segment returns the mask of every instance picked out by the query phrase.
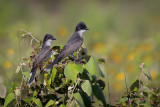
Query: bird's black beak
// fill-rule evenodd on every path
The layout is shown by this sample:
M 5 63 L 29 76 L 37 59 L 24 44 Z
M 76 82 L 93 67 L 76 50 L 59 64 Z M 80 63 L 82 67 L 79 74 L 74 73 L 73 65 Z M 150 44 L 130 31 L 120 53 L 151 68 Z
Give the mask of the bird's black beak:
M 91 30 L 89 28 L 85 28 L 85 30 Z
M 50 39 L 55 40 L 57 39 L 53 37 Z

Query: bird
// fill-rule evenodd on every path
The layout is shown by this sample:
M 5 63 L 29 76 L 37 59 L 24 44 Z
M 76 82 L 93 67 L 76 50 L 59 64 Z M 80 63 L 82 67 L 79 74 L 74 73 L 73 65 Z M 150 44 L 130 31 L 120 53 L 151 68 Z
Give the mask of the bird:
M 63 48 L 58 55 L 51 64 L 44 69 L 44 71 L 48 71 L 51 67 L 52 68 L 53 65 L 56 64 L 66 57 L 67 57 L 72 54 L 78 49 L 80 48 L 84 40 L 83 37 L 83 33 L 87 31 L 88 30 L 89 30 L 84 22 L 79 22 L 76 27 L 75 31 L 71 37 L 67 42 Z
M 51 52 L 52 52 L 50 48 L 51 46 L 52 41 L 57 39 L 53 37 L 55 36 L 52 36 L 51 34 L 47 34 L 44 36 L 43 43 L 42 47 L 39 53 L 35 59 L 32 66 L 31 72 L 30 76 L 31 74 L 29 81 L 28 80 L 28 85 L 31 85 L 32 84 L 36 74 L 36 71 L 38 67 L 38 65 L 42 63 L 46 60 L 47 60 L 48 56 L 50 56 Z

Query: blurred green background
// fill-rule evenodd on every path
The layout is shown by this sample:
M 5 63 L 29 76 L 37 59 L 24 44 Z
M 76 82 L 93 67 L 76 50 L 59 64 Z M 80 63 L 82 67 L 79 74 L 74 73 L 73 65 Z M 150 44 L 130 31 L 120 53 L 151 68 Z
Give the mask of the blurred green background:
M 25 1 L 19 0 L 1 0 L 0 3 L 0 60 L 0 84 L 4 84 L 9 90 L 12 81 L 18 83 L 21 81 L 21 77 L 20 73 L 15 75 L 16 66 L 17 67 L 24 57 L 29 57 L 33 49 L 30 45 L 31 38 L 27 37 L 23 43 L 21 35 L 26 32 L 21 31 L 17 32 L 20 28 L 32 33 L 34 37 L 41 41 L 46 33 L 53 34 L 57 40 L 52 43 L 54 45 L 64 45 L 74 32 L 76 24 L 81 21 L 85 22 L 90 30 L 85 33 L 84 36 L 85 41 L 84 42 L 88 50 L 88 54 L 91 54 L 95 59 L 102 58 L 106 59 L 106 64 L 100 64 L 100 68 L 101 68 L 105 75 L 104 79 L 106 83 L 106 87 L 104 91 L 107 100 L 108 102 L 108 84 L 110 89 L 111 99 L 112 105 L 118 100 L 122 93 L 126 92 L 125 79 L 125 75 L 127 82 L 128 88 L 136 76 L 140 75 L 141 70 L 138 65 L 144 62 L 146 67 L 150 71 L 152 78 L 152 82 L 146 81 L 152 87 L 160 87 L 160 81 L 159 79 L 160 75 L 159 71 L 160 53 L 160 7 L 159 5 L 160 1 L 158 0 L 150 1 L 152 0 L 138 0 L 130 1 L 124 0 L 120 1 L 112 0 L 113 1 L 105 0 L 82 0 L 77 1 L 71 0 L 67 1 L 57 0 L 47 1 L 39 0 L 29 0 Z M 21 36 L 20 37 L 20 47 L 19 44 L 19 40 L 17 35 Z M 32 44 L 37 44 L 34 40 Z M 30 69 L 24 68 L 30 72 Z M 5 72 L 7 75 L 6 77 Z

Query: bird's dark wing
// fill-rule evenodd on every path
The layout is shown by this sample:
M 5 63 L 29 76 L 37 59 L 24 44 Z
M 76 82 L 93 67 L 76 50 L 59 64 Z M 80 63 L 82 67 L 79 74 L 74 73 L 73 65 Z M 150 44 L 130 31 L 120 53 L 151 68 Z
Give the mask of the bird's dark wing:
M 51 51 L 48 47 L 46 48 L 41 49 L 41 50 L 35 60 L 33 64 L 33 68 L 34 67 L 38 66 L 38 64 L 42 63 L 49 54 Z
M 76 38 L 75 38 L 71 41 L 66 44 L 59 54 L 57 58 L 63 59 L 64 58 L 70 55 L 75 51 L 78 49 L 79 49 L 79 48 L 82 44 L 83 43 L 83 39 L 78 37 Z
M 56 64 L 64 58 L 70 55 L 75 51 L 81 46 L 83 42 L 83 38 L 77 37 L 76 38 L 72 38 L 74 39 L 68 41 L 67 43 L 61 51 L 56 59 L 46 68 L 45 67 L 45 71 L 50 69 L 54 64 Z

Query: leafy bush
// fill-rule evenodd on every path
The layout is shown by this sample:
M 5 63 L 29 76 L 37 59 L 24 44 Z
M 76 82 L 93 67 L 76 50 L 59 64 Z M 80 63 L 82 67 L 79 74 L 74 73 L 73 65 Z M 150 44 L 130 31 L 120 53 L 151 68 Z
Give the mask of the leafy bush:
M 25 71 L 24 68 L 29 67 L 31 67 L 32 64 L 41 47 L 42 42 L 40 42 L 37 46 L 33 46 L 34 50 L 29 58 L 23 58 L 26 63 L 22 63 L 16 68 L 16 73 L 22 73 L 22 79 L 21 84 L 18 84 L 12 83 L 11 89 L 9 90 L 5 99 L 1 98 L 0 101 L 0 105 L 3 105 L 4 107 L 9 106 L 37 106 L 41 107 L 43 106 L 47 107 L 52 106 L 61 106 L 59 107 L 68 106 L 82 106 L 80 107 L 86 106 L 86 107 L 94 105 L 95 100 L 100 102 L 101 103 L 105 106 L 107 106 L 106 101 L 104 95 L 102 91 L 105 87 L 105 83 L 101 80 L 101 77 L 105 77 L 104 76 L 102 72 L 93 57 L 89 55 L 87 55 L 87 49 L 83 48 L 77 51 L 74 55 L 74 62 L 71 57 L 70 59 L 69 57 L 63 60 L 58 64 L 53 67 L 49 72 L 43 72 L 43 69 L 53 61 L 54 59 L 58 54 L 62 48 L 64 46 L 56 46 L 52 47 L 52 49 L 55 53 L 48 61 L 43 63 L 44 64 L 39 65 L 39 68 L 42 72 L 43 73 L 41 73 L 37 71 L 38 76 L 36 77 L 37 83 L 37 85 L 32 84 L 30 87 L 26 84 L 29 78 L 30 71 Z M 99 59 L 98 62 L 103 63 L 104 61 L 103 59 Z
M 160 105 L 160 89 L 158 88 L 150 88 L 148 84 L 146 84 L 141 80 L 142 78 L 142 76 L 144 76 L 149 80 L 151 81 L 152 79 L 149 71 L 145 68 L 144 69 L 144 64 L 143 62 L 140 66 L 141 70 L 142 68 L 141 75 L 137 78 L 135 78 L 135 79 L 130 87 L 130 92 L 125 93 L 119 101 L 119 105 L 118 103 L 117 106 L 124 106 L 141 107 L 159 107 Z

